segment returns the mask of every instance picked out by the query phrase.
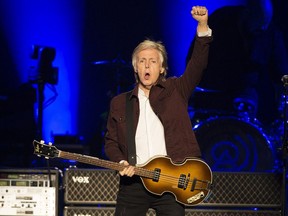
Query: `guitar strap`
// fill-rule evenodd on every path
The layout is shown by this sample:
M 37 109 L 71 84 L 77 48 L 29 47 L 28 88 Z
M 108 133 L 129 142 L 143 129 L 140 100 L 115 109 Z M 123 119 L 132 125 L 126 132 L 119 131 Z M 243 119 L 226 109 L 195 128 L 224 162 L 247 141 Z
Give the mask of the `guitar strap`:
M 129 93 L 126 94 L 126 124 L 127 138 L 128 156 L 128 161 L 130 165 L 135 165 L 136 163 L 136 153 L 135 140 L 135 136 L 133 124 L 134 124 L 133 117 L 133 100 L 130 100 L 130 96 L 132 95 L 132 91 L 131 94 Z

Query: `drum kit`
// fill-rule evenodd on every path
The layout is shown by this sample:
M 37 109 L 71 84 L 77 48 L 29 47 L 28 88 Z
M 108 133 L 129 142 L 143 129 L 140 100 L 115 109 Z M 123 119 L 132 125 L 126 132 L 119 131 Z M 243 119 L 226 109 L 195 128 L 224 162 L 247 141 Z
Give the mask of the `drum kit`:
M 220 107 L 215 104 L 214 106 L 199 107 L 198 103 L 193 103 L 193 98 L 200 103 L 203 102 L 205 105 L 205 98 L 210 98 L 206 96 L 222 98 L 225 92 L 202 88 L 197 88 L 192 98 L 191 106 L 189 108 L 189 112 L 195 134 L 201 149 L 203 158 L 211 167 L 212 171 L 236 171 L 259 172 L 270 172 L 279 171 L 281 168 L 280 150 L 282 145 L 283 131 L 283 118 L 276 119 L 269 127 L 263 125 L 255 116 L 255 104 L 251 101 L 244 98 L 229 98 L 231 103 L 228 109 L 226 104 Z M 197 99 L 197 97 L 203 100 Z

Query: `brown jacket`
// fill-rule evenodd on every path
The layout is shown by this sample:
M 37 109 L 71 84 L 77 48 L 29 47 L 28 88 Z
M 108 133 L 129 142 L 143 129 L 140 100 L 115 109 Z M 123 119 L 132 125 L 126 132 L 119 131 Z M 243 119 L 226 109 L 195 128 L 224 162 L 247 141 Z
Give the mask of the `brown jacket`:
M 164 79 L 160 79 L 156 85 L 151 88 L 149 96 L 150 103 L 152 108 L 162 123 L 164 128 L 166 147 L 168 156 L 175 162 L 180 162 L 189 157 L 200 157 L 201 153 L 194 133 L 192 129 L 191 120 L 187 111 L 189 98 L 200 81 L 203 71 L 206 67 L 208 59 L 209 44 L 212 40 L 212 37 L 196 37 L 193 53 L 184 73 L 180 78 L 174 77 Z M 139 115 L 138 85 L 130 92 L 123 93 L 111 99 L 110 110 L 107 123 L 107 131 L 105 137 L 105 152 L 109 159 L 115 162 L 118 162 L 122 160 L 128 160 L 128 156 L 126 140 L 126 121 L 125 117 L 126 105 L 126 95 L 131 93 L 130 100 L 133 100 L 133 109 L 134 131 L 136 131 Z

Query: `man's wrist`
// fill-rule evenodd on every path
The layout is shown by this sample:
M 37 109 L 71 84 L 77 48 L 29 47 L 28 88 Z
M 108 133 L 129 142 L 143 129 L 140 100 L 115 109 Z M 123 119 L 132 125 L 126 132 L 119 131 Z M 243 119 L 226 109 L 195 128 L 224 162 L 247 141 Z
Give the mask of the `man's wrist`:
M 207 24 L 207 30 L 205 31 L 199 31 L 197 28 L 197 34 L 199 37 L 212 36 L 212 31 Z
M 197 26 L 197 31 L 199 32 L 203 32 L 208 31 L 208 27 L 209 29 L 207 22 L 200 23 L 200 21 Z

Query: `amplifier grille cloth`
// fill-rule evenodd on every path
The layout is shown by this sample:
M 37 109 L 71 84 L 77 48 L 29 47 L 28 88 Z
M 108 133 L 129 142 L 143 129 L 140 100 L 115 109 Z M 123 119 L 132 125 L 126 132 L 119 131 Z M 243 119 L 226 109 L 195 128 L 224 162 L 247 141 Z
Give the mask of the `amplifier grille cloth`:
M 115 204 L 116 197 L 118 189 L 119 183 L 119 177 L 116 173 L 116 171 L 101 169 L 69 169 L 71 170 L 66 170 L 64 175 L 65 181 L 65 199 L 64 197 L 66 203 L 77 203 L 81 204 L 81 203 L 85 204 L 94 203 Z
M 251 211 L 245 210 L 241 211 L 237 210 L 210 210 L 200 209 L 202 210 L 197 209 L 193 210 L 189 209 L 186 209 L 185 214 L 185 216 L 279 216 L 282 214 L 278 211 Z M 115 210 L 114 208 L 110 207 L 65 207 L 64 210 L 64 216 L 86 215 L 93 216 L 114 216 Z M 146 215 L 147 216 L 156 216 L 156 213 L 151 209 L 150 208 Z
M 200 206 L 231 206 L 242 206 L 265 207 L 277 207 L 281 206 L 281 175 L 269 173 L 246 173 L 238 172 L 234 173 L 226 172 L 213 172 L 213 187 L 210 195 Z M 103 169 L 102 170 L 88 169 L 73 169 L 65 171 L 65 202 L 68 204 L 76 203 L 81 204 L 97 204 L 102 203 L 111 204 L 115 204 L 116 196 L 118 190 L 119 178 L 115 171 Z
M 278 175 L 270 173 L 228 173 L 214 173 L 213 178 L 214 176 L 212 192 L 208 198 L 208 199 L 204 201 L 203 205 L 210 205 L 217 204 L 217 206 L 222 205 L 238 205 L 268 207 L 277 207 L 281 205 L 281 175 Z

